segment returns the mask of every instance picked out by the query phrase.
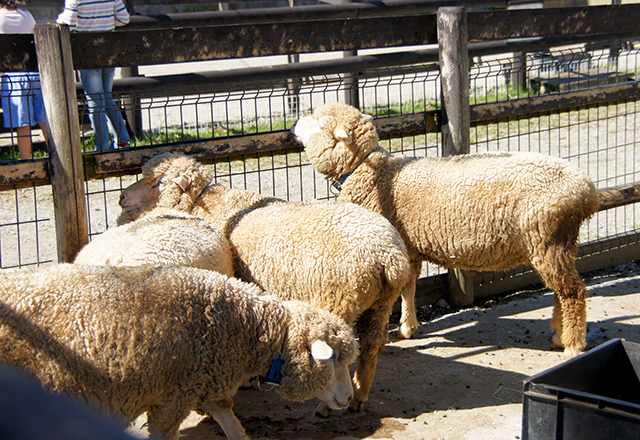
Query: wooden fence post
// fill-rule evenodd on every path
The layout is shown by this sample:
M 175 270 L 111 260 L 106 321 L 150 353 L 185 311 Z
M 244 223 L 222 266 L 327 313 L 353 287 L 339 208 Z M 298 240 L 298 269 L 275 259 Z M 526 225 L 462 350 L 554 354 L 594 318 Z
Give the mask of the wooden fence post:
M 437 32 L 439 51 L 442 91 L 442 123 L 441 127 L 443 148 L 443 156 L 462 154 L 470 153 L 470 139 L 469 70 L 468 47 L 467 15 L 465 9 L 461 7 L 445 7 L 437 10 Z M 472 304 L 474 300 L 473 276 L 468 272 L 457 269 L 449 269 L 449 300 L 456 306 L 464 306 Z
M 88 242 L 88 225 L 83 173 L 80 131 L 74 72 L 72 62 L 69 30 L 67 26 L 50 23 L 37 24 L 34 31 L 37 57 L 47 118 L 49 167 L 54 204 L 58 254 L 58 262 L 71 262 L 80 248 Z

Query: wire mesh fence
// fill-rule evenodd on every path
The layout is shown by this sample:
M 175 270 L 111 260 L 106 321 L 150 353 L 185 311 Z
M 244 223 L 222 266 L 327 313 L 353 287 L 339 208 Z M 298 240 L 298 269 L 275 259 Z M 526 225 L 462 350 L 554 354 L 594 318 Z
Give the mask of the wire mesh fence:
M 131 148 L 149 148 L 236 137 L 289 129 L 297 119 L 324 103 L 344 100 L 349 89 L 356 90 L 360 108 L 377 118 L 438 110 L 440 106 L 440 80 L 437 64 L 422 64 L 339 74 L 320 74 L 297 79 L 281 78 L 208 84 L 184 84 L 180 87 L 143 90 L 116 96 L 125 109 L 133 134 Z M 471 133 L 472 151 L 536 151 L 569 160 L 591 176 L 599 189 L 640 181 L 640 139 L 636 132 L 638 113 L 637 102 L 632 100 L 606 105 L 596 105 L 474 123 Z M 584 90 L 636 80 L 638 69 L 638 51 L 632 41 L 603 46 L 584 46 L 538 53 L 496 55 L 473 59 L 470 72 L 470 104 L 516 101 L 539 95 Z M 216 181 L 232 187 L 246 189 L 293 201 L 335 198 L 331 185 L 313 170 L 302 149 L 219 158 L 211 165 Z M 0 266 L 4 268 L 56 261 L 51 187 L 41 186 L 2 192 L 2 213 L 0 228 Z M 90 235 L 98 234 L 115 225 L 119 212 L 118 199 L 121 190 L 137 179 L 136 175 L 86 180 Z M 584 243 L 637 233 L 640 228 L 640 203 L 600 212 L 583 226 L 579 242 Z M 440 133 L 425 132 L 399 138 L 381 140 L 382 145 L 394 153 L 419 157 L 438 157 L 441 153 Z M 86 156 L 93 154 L 92 130 L 84 97 L 78 94 L 83 147 Z M 0 138 L 3 153 L 15 148 L 15 134 L 5 128 Z M 439 268 L 427 268 L 428 274 L 439 273 Z M 17 160 L 6 155 L 3 160 Z

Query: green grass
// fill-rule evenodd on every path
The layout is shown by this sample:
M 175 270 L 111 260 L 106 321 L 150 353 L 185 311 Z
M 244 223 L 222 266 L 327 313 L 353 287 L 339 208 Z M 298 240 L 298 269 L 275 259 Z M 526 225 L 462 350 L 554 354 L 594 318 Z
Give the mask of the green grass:
M 376 106 L 364 108 L 363 112 L 374 116 L 375 117 L 385 117 L 417 113 L 434 110 L 439 108 L 439 101 L 435 100 L 419 100 L 417 101 L 406 101 L 401 104 L 393 104 Z
M 21 160 L 17 147 L 13 148 L 8 148 L 10 149 L 0 151 L 0 162 L 5 162 Z M 45 150 L 34 149 L 32 153 L 33 158 L 40 158 L 49 156 Z

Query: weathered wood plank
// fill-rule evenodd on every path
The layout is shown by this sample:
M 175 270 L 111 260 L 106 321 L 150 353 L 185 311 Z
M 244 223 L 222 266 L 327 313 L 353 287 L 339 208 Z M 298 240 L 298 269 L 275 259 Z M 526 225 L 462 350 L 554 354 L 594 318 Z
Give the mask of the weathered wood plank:
M 470 110 L 470 118 L 473 123 L 485 122 L 508 117 L 524 116 L 538 112 L 560 111 L 583 106 L 608 103 L 630 99 L 636 99 L 640 97 L 640 82 L 630 82 L 623 84 L 609 87 L 557 94 L 542 95 L 505 102 L 473 105 Z
M 469 12 L 468 23 L 469 39 L 473 41 L 536 37 L 624 32 L 640 33 L 637 23 L 640 15 L 640 4 L 628 4 L 624 6 L 597 6 L 533 9 L 521 9 L 486 11 Z
M 313 52 L 329 50 L 353 50 L 377 47 L 393 47 L 436 43 L 436 30 L 435 15 L 420 15 L 344 18 L 290 22 L 270 22 L 237 24 L 248 17 L 235 17 L 230 25 L 221 25 L 213 18 L 204 21 L 196 19 L 181 19 L 178 26 L 162 29 L 165 24 L 152 22 L 144 24 L 145 28 L 125 27 L 112 32 L 80 33 L 72 35 L 75 68 L 82 68 L 170 63 L 175 62 Z M 517 10 L 475 11 L 468 13 L 469 38 L 473 41 L 542 36 L 554 36 L 629 32 L 629 36 L 640 35 L 640 29 L 635 25 L 640 14 L 640 4 L 628 4 L 619 6 L 602 6 Z M 28 70 L 33 70 L 35 63 L 33 47 L 26 42 L 25 52 L 16 47 L 9 49 L 6 44 L 0 44 L 0 59 L 6 71 L 19 69 L 26 55 Z
M 380 137 L 384 139 L 401 137 L 429 133 L 433 133 L 438 131 L 438 126 L 437 117 L 439 112 L 435 110 L 431 111 L 407 115 L 400 115 L 375 119 L 373 122 Z
M 640 183 L 635 184 L 621 185 L 616 187 L 604 189 L 599 191 L 600 205 L 599 211 L 601 211 L 633 203 L 640 202 Z
M 126 152 L 117 152 L 97 154 L 93 155 L 94 167 L 93 173 L 98 174 L 139 169 L 145 161 L 155 155 L 166 152 L 178 152 L 186 154 L 203 161 L 211 160 L 221 157 L 236 156 L 281 150 L 303 149 L 301 145 L 297 143 L 289 131 L 278 131 L 264 134 L 195 142 L 157 148 L 133 150 Z
M 21 71 L 37 71 L 37 59 L 34 41 L 34 36 L 30 34 L 0 34 L 0 72 Z
M 37 159 L 33 161 L 22 161 L 14 163 L 6 164 L 0 167 L 0 191 L 10 190 L 16 188 L 34 185 L 38 186 L 50 183 L 49 162 L 45 159 Z
M 124 28 L 111 32 L 76 33 L 72 35 L 73 64 L 77 68 L 95 68 L 113 66 L 142 65 L 207 60 L 252 57 L 273 55 L 403 46 L 436 43 L 435 16 L 431 15 L 414 16 L 332 20 L 286 23 L 263 23 L 243 25 L 189 27 L 170 29 L 157 29 L 131 30 Z
M 86 155 L 87 171 L 89 177 L 95 177 L 99 175 L 125 171 L 129 172 L 139 170 L 143 163 L 154 155 L 166 152 L 180 152 L 194 157 L 199 160 L 205 161 L 223 157 L 229 157 L 283 150 L 292 151 L 301 150 L 302 146 L 297 142 L 288 130 L 269 133 L 193 142 L 157 148 L 140 149 L 124 152 L 112 152 Z M 384 138 L 404 136 L 437 131 L 436 110 L 430 112 L 381 118 L 374 121 L 380 136 Z

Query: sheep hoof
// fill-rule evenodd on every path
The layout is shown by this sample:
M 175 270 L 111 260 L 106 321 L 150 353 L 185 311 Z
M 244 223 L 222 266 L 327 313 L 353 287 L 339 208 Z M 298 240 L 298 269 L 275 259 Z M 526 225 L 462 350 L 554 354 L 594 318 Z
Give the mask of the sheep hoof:
M 561 337 L 559 333 L 557 332 L 553 335 L 551 343 L 551 348 L 555 350 L 564 349 L 564 346 L 561 341 Z
M 417 325 L 413 326 L 406 323 L 403 323 L 400 328 L 399 331 L 399 337 L 403 339 L 410 339 L 413 335 L 417 329 Z
M 361 411 L 364 406 L 365 402 L 355 399 L 353 399 L 350 404 L 348 411 L 351 413 L 356 413 Z
M 330 418 L 331 414 L 331 411 L 327 411 L 326 413 L 321 413 L 320 411 L 316 411 L 315 414 L 315 416 L 319 418 L 326 419 Z
M 326 404 L 322 403 L 320 403 L 317 408 L 315 413 L 316 417 L 326 419 L 330 417 L 332 413 L 332 411 Z
M 581 354 L 581 350 L 574 348 L 565 348 L 563 355 L 564 360 L 568 360 L 573 358 Z

